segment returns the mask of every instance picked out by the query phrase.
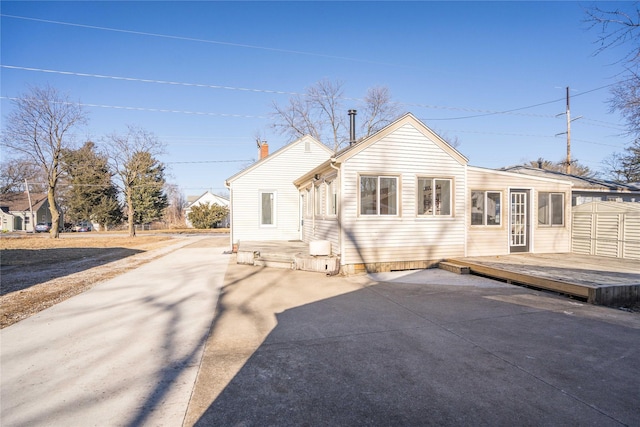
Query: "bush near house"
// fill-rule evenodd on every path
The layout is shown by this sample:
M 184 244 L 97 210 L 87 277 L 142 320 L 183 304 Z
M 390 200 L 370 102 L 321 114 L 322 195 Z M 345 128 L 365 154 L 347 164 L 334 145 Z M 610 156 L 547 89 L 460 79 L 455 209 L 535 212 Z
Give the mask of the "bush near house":
M 207 229 L 216 228 L 224 218 L 228 215 L 229 211 L 227 207 L 220 206 L 216 204 L 201 204 L 192 207 L 188 215 L 189 220 L 192 224 L 194 228 L 203 229 Z

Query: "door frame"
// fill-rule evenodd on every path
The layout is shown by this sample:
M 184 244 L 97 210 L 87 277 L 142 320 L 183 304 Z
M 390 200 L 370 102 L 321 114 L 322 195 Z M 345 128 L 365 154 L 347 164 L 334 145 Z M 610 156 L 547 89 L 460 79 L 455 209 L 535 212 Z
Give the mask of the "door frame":
M 508 219 L 509 223 L 508 232 L 508 241 L 509 253 L 523 253 L 530 252 L 532 248 L 532 244 L 531 209 L 532 199 L 531 195 L 533 191 L 529 188 L 510 188 L 508 192 Z M 520 210 L 513 210 L 518 207 L 514 205 L 514 196 L 518 196 L 517 204 L 522 205 Z M 524 224 L 520 223 L 524 220 Z

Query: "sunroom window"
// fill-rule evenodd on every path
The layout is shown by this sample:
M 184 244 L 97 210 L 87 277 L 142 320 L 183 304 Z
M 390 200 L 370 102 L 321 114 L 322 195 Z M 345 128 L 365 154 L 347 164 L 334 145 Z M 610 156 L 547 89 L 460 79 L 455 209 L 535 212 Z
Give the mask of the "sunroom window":
M 427 177 L 418 178 L 418 215 L 427 216 L 452 216 L 452 180 L 439 178 Z
M 326 181 L 327 197 L 327 214 L 331 216 L 337 215 L 337 189 L 336 180 Z
M 564 193 L 554 193 L 540 192 L 538 195 L 538 224 L 544 226 L 564 226 Z
M 471 225 L 501 225 L 501 193 L 492 191 L 471 191 Z

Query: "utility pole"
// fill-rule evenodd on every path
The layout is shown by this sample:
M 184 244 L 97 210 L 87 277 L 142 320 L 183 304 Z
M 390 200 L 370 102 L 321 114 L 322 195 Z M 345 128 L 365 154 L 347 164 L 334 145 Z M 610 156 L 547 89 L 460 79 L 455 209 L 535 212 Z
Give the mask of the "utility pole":
M 566 121 L 567 131 L 560 133 L 555 136 L 565 134 L 567 135 L 566 143 L 567 147 L 565 165 L 565 170 L 566 174 L 571 174 L 571 122 L 580 119 L 582 116 L 576 118 L 572 120 L 570 116 L 570 89 L 568 85 L 566 88 L 566 110 L 564 114 L 566 115 Z
M 567 132 L 567 144 L 566 167 L 566 173 L 571 175 L 571 140 L 570 125 L 571 121 L 570 116 L 570 96 L 569 85 L 566 88 L 566 110 Z
M 33 210 L 32 203 L 30 195 L 29 187 L 27 179 L 25 177 L 25 187 L 28 199 L 29 205 L 30 214 L 30 218 L 31 226 L 34 233 L 35 231 L 34 215 Z M 25 231 L 27 231 L 26 228 L 25 226 Z

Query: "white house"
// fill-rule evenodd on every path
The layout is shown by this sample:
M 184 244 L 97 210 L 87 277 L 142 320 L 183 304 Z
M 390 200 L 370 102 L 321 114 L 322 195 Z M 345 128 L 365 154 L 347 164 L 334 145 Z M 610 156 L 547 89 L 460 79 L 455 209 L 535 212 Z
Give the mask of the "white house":
M 260 147 L 260 158 L 256 163 L 227 179 L 225 183 L 230 192 L 230 236 L 232 247 L 236 248 L 239 241 L 291 240 L 302 240 L 302 234 L 300 210 L 301 206 L 298 189 L 293 184 L 294 180 L 325 161 L 331 157 L 332 151 L 311 136 L 305 136 L 268 155 L 268 145 L 264 142 Z
M 426 268 L 445 258 L 481 255 L 500 255 L 515 252 L 569 252 L 571 241 L 570 219 L 571 182 L 471 167 L 465 157 L 412 115 L 406 114 L 377 133 L 339 152 L 317 167 L 309 170 L 294 181 L 304 206 L 300 215 L 304 218 L 302 236 L 303 241 L 327 240 L 331 243 L 332 253 L 340 257 L 341 270 L 345 272 L 401 270 L 411 268 Z
M 187 228 L 194 228 L 189 218 L 189 214 L 194 206 L 199 206 L 204 204 L 211 205 L 216 205 L 224 207 L 229 207 L 229 200 L 221 196 L 212 193 L 208 191 L 199 196 L 193 198 L 189 203 L 185 209 L 185 220 Z M 219 227 L 229 227 L 229 217 L 227 216 L 220 222 Z
M 2 231 L 20 231 L 33 232 L 36 223 L 48 223 L 52 222 L 48 199 L 46 193 L 33 193 L 29 195 L 26 193 L 12 193 L 0 195 L 0 218 Z M 62 225 L 63 218 L 61 212 L 60 223 Z

